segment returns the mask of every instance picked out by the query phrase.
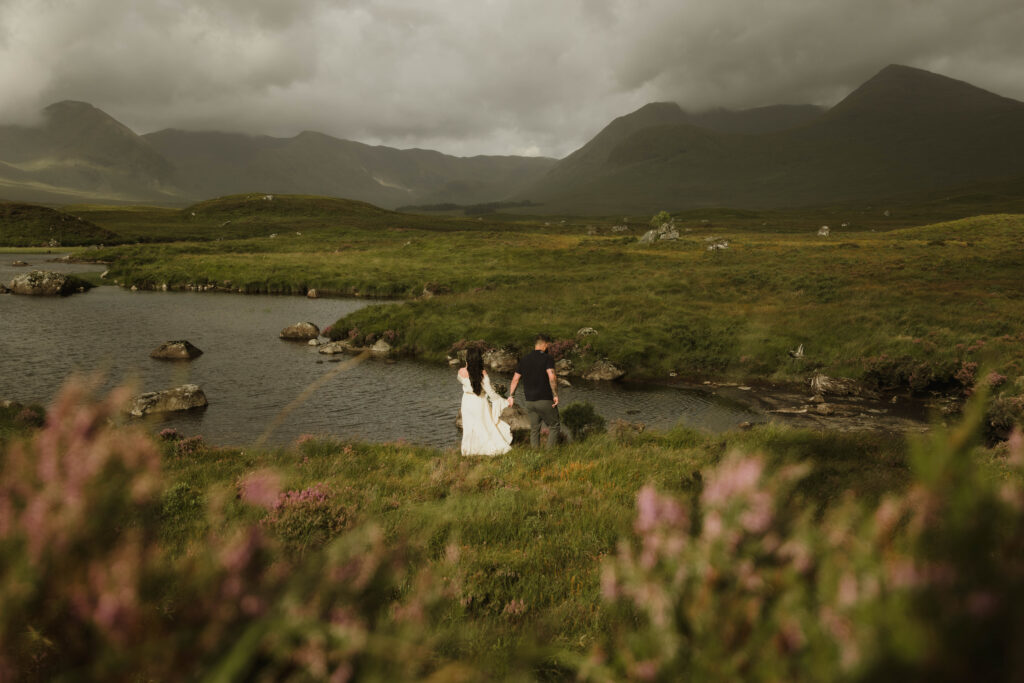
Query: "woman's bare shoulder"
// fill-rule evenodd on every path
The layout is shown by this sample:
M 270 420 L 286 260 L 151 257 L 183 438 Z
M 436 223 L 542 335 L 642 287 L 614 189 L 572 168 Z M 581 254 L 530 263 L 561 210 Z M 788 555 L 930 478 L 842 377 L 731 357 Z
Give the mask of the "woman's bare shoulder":
M 458 376 L 461 377 L 468 377 L 469 375 L 467 368 L 463 367 L 458 370 Z

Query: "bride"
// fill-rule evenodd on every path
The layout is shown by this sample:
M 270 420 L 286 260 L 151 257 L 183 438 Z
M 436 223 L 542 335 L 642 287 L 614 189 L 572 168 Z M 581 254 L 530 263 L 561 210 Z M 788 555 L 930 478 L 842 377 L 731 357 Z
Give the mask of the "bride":
M 466 366 L 458 370 L 458 379 L 463 389 L 461 408 L 463 431 L 461 450 L 462 455 L 498 455 L 509 451 L 512 438 L 509 425 L 500 419 L 501 412 L 506 403 L 492 388 L 488 375 L 483 369 L 482 355 L 479 349 L 470 347 L 467 351 Z

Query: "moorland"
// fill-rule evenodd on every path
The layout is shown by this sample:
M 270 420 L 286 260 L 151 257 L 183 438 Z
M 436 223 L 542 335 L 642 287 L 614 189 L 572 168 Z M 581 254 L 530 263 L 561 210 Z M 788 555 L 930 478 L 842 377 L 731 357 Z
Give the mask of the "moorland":
M 588 148 L 546 168 L 548 187 L 564 188 L 541 205 L 512 198 L 479 211 L 479 192 L 419 194 L 436 209 L 404 214 L 357 201 L 302 194 L 233 194 L 176 208 L 130 204 L 0 205 L 0 247 L 65 249 L 109 268 L 95 283 L 131 288 L 388 299 L 333 322 L 329 335 L 361 345 L 384 336 L 396 355 L 440 364 L 468 344 L 521 352 L 539 330 L 556 336 L 555 352 L 580 374 L 605 361 L 634 381 L 770 384 L 809 394 L 814 377 L 861 396 L 942 403 L 929 435 L 803 430 L 773 422 L 717 435 L 679 427 L 660 434 L 620 421 L 551 452 L 517 445 L 506 457 L 478 459 L 409 444 L 356 442 L 307 435 L 285 448 L 208 444 L 202 437 L 140 430 L 118 418 L 127 390 L 102 398 L 74 384 L 48 406 L 0 405 L 0 678 L 35 680 L 322 680 L 1017 680 L 1022 676 L 1020 599 L 1024 598 L 1024 451 L 1020 429 L 1024 411 L 1024 208 L 1014 151 L 998 156 L 997 181 L 971 157 L 945 153 L 986 141 L 1003 147 L 1020 116 L 1019 104 L 895 67 L 832 112 L 800 108 L 694 119 L 671 107 L 653 107 L 612 123 Z M 681 191 L 670 179 L 707 175 L 690 150 L 735 160 L 808 149 L 813 137 L 841 158 L 828 174 L 810 170 L 793 192 L 805 197 L 819 181 L 841 189 L 842 169 L 859 168 L 852 194 L 797 208 L 697 208 L 661 201 Z M 150 193 L 175 172 L 154 144 L 74 104 L 57 110 L 133 151 L 116 173 Z M 909 137 L 918 151 L 910 175 L 934 155 L 936 177 L 963 181 L 957 189 L 925 190 L 899 184 L 892 141 Z M 901 123 L 850 158 L 836 141 L 882 106 Z M 9 183 L 80 181 L 71 162 L 3 170 Z M 946 122 L 995 111 L 1004 128 L 979 130 L 935 151 Z M 891 104 L 921 86 L 931 128 Z M 256 141 L 271 162 L 310 137 Z M 769 118 L 776 123 L 758 143 L 742 137 Z M 632 215 L 605 190 L 639 196 Z M 30 155 L 24 131 L 0 131 Z M 163 134 L 187 156 L 187 134 Z M 216 138 L 223 151 L 254 141 Z M 728 164 L 709 171 L 733 178 Z M 79 190 L 60 197 L 96 198 Z

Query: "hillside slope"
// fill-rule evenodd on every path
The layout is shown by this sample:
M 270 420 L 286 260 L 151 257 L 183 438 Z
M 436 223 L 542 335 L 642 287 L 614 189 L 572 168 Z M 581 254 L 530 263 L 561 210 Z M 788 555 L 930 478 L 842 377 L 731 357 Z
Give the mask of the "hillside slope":
M 389 208 L 413 202 L 450 202 L 469 203 L 502 199 L 538 177 L 556 162 L 552 159 L 541 158 L 482 156 L 467 158 L 455 157 L 428 150 L 402 150 L 381 146 L 372 146 L 313 132 L 304 132 L 292 138 L 278 138 L 224 133 L 165 130 L 144 136 L 176 169 L 178 182 L 192 197 L 207 197 L 258 191 L 345 197 L 369 202 Z
M 105 243 L 112 244 L 124 241 L 118 235 L 87 220 L 45 207 L 20 203 L 0 202 L 0 246 L 9 247 L 56 246 L 74 246 Z

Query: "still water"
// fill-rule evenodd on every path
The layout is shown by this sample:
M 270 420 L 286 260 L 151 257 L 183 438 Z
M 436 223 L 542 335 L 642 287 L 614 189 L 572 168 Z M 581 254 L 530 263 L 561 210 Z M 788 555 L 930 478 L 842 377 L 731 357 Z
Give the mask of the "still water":
M 240 445 L 252 443 L 273 426 L 267 442 L 283 445 L 306 433 L 372 441 L 404 441 L 441 447 L 457 446 L 459 438 L 454 423 L 462 393 L 453 369 L 409 361 L 391 362 L 370 360 L 336 372 L 291 412 L 285 410 L 310 386 L 341 366 L 306 344 L 279 340 L 280 329 L 305 320 L 323 327 L 373 301 L 206 293 L 131 292 L 117 287 L 100 287 L 65 298 L 0 295 L 0 399 L 48 403 L 66 379 L 75 373 L 102 373 L 106 387 L 133 380 L 141 391 L 154 391 L 188 383 L 200 384 L 209 399 L 209 408 L 154 419 L 154 428 L 173 427 L 187 435 L 202 434 L 209 443 Z M 667 429 L 679 423 L 713 431 L 728 429 L 744 421 L 761 421 L 761 416 L 698 391 L 614 383 L 574 382 L 560 391 L 563 406 L 575 400 L 588 401 L 608 420 L 619 418 L 644 422 L 652 429 Z M 103 270 L 96 265 L 49 263 L 50 254 L 0 254 L 0 282 L 7 283 L 16 275 L 31 269 L 79 272 Z M 149 352 L 167 340 L 188 339 L 205 353 L 191 363 L 150 360 Z M 30 268 L 11 266 L 18 259 L 29 262 Z M 510 377 L 495 376 L 507 384 Z

